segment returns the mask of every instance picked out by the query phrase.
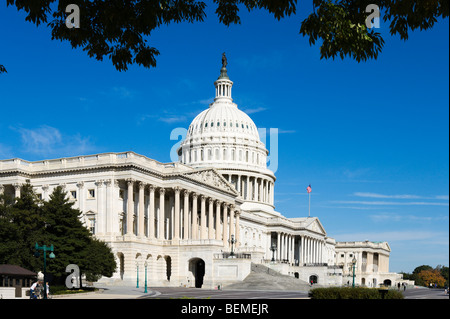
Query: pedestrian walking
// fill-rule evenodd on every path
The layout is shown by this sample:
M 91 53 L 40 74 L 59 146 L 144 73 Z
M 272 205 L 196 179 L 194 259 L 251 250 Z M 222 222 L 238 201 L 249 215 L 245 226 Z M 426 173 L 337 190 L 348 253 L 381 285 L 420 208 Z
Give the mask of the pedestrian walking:
M 36 281 L 34 282 L 33 283 L 30 288 L 30 299 L 37 299 L 36 291 L 37 285 L 38 287 L 38 282 Z

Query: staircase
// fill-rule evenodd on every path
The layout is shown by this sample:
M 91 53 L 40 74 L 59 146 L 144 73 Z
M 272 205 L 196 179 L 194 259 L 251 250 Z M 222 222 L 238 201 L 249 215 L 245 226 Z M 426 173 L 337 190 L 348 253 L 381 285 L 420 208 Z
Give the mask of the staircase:
M 279 290 L 302 291 L 309 291 L 310 287 L 308 283 L 292 276 L 284 275 L 261 264 L 251 263 L 251 272 L 243 281 L 227 285 L 224 285 L 224 289 L 260 290 Z

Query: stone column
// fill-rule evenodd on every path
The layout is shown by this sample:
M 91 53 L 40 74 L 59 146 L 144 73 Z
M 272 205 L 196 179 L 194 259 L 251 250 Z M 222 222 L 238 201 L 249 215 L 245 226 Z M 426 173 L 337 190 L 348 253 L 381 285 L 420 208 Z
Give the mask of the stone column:
M 234 205 L 231 205 L 230 210 L 230 226 L 229 224 L 230 237 L 229 237 L 231 241 L 232 235 L 235 235 L 235 231 L 234 216 L 235 212 L 234 207 Z
M 215 223 L 215 238 L 216 240 L 220 240 L 221 236 L 220 227 L 220 218 L 221 202 L 217 200 L 216 201 L 216 206 Z
M 139 182 L 139 195 L 138 222 L 138 236 L 145 236 L 144 217 L 145 213 L 144 202 L 144 195 L 145 185 L 143 182 Z
M 149 185 L 149 208 L 148 210 L 149 214 L 148 219 L 149 225 L 148 230 L 149 228 L 149 238 L 154 240 L 155 236 L 155 188 L 153 185 Z
M 214 234 L 213 213 L 213 208 L 214 200 L 211 198 L 207 199 L 209 200 L 208 219 L 208 239 L 212 239 L 214 238 Z
M 274 183 L 271 183 L 271 204 L 274 205 Z
M 239 224 L 240 220 L 240 212 L 238 211 L 236 211 L 235 234 L 236 243 L 236 247 L 237 249 L 240 245 L 240 228 Z
M 175 202 L 174 207 L 175 205 L 174 218 L 174 224 L 175 222 L 174 229 L 174 234 L 173 239 L 175 240 L 179 240 L 180 238 L 180 189 L 179 187 L 175 187 L 174 189 L 175 195 Z
M 305 263 L 310 263 L 310 241 L 309 237 L 306 237 L 305 240 L 306 240 L 305 251 Z
M 165 190 L 164 188 L 160 188 L 159 192 L 160 192 L 159 204 L 158 223 L 158 232 L 157 237 L 159 239 L 165 239 L 164 230 L 165 207 Z
M 294 248 L 295 244 L 294 239 L 296 238 L 292 235 L 290 235 L 290 243 L 291 247 L 290 252 L 290 263 L 293 263 L 294 261 Z
M 254 190 L 255 190 L 254 200 L 257 201 L 258 201 L 259 194 L 258 193 L 259 188 L 258 185 L 258 178 L 255 177 L 254 180 L 255 186 Z
M 184 199 L 183 218 L 184 229 L 183 234 L 183 239 L 187 240 L 189 237 L 189 192 L 186 190 L 183 191 Z
M 206 197 L 203 195 L 201 195 L 201 207 L 200 226 L 200 239 L 206 239 Z
M 4 195 L 4 186 L 0 184 L 0 197 L 1 197 Z M 3 203 L 4 202 L 2 198 L 1 198 L 0 199 L 0 203 Z
M 15 192 L 15 193 L 14 197 L 16 198 L 20 198 L 21 194 L 21 186 L 23 186 L 19 183 L 15 183 L 13 184 Z
M 259 201 L 262 202 L 263 200 L 263 180 L 262 177 L 259 185 Z
M 133 234 L 133 219 L 134 215 L 133 194 L 134 182 L 132 179 L 128 179 L 127 182 L 128 189 L 127 192 L 127 214 L 126 221 L 127 219 L 126 228 L 126 234 L 129 235 Z
M 250 199 L 250 178 L 248 174 L 246 177 L 246 190 L 245 199 L 248 200 Z
M 192 239 L 197 239 L 198 237 L 198 210 L 197 208 L 198 196 L 195 192 L 194 194 L 193 192 L 192 197 Z
M 237 180 L 237 190 L 240 195 L 242 195 L 241 192 L 241 175 L 237 175 L 238 179 Z
M 276 259 L 279 260 L 281 259 L 281 236 L 280 232 L 277 232 L 277 254 Z
M 223 234 L 222 232 L 223 239 L 223 243 L 224 247 L 228 247 L 228 204 L 224 203 L 223 206 Z
M 84 212 L 84 208 L 85 200 L 84 202 L 85 195 L 83 189 L 84 191 L 84 182 L 80 181 L 82 182 L 78 182 L 76 185 L 78 188 L 78 192 L 79 210 L 82 212 Z M 43 198 L 44 200 L 48 200 L 48 195 L 49 185 L 44 185 L 42 186 L 43 194 Z

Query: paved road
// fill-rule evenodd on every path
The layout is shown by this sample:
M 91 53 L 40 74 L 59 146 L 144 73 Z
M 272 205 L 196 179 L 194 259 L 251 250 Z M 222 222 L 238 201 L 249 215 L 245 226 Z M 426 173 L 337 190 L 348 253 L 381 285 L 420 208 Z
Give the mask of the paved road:
M 176 299 L 186 297 L 186 298 L 205 299 L 291 299 L 308 298 L 308 292 L 292 291 L 258 291 L 236 290 L 214 290 L 190 288 L 182 288 L 160 287 L 152 287 L 152 291 L 156 292 L 154 295 L 141 297 L 147 299 L 153 298 L 166 299 Z
M 405 300 L 406 299 L 449 299 L 449 295 L 445 295 L 444 289 L 439 289 L 419 288 L 416 288 L 412 289 L 408 289 L 404 292 L 403 292 Z

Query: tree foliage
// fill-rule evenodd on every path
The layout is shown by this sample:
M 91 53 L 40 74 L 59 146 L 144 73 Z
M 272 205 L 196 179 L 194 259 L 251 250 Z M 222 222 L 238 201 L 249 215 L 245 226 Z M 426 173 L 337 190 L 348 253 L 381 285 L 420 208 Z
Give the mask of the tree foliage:
M 0 239 L 0 263 L 16 264 L 34 271 L 43 271 L 43 258 L 35 258 L 34 253 L 34 243 L 41 245 L 53 245 L 56 258 L 47 260 L 47 272 L 52 274 L 57 284 L 63 284 L 68 274 L 65 270 L 69 264 L 77 264 L 81 272 L 85 274 L 88 280 L 97 280 L 102 276 L 111 277 L 117 266 L 110 248 L 103 242 L 93 237 L 89 231 L 80 220 L 81 212 L 73 207 L 73 203 L 68 200 L 65 191 L 59 186 L 55 188 L 48 201 L 39 201 L 34 193 L 31 185 L 24 185 L 21 191 L 21 196 L 14 202 L 8 202 L 6 195 L 0 202 Z
M 158 1 L 138 0 L 47 0 L 43 1 L 25 0 L 7 0 L 7 5 L 15 6 L 27 13 L 26 20 L 35 24 L 48 23 L 52 30 L 52 39 L 70 42 L 72 48 L 82 48 L 89 56 L 101 61 L 107 56 L 118 71 L 126 71 L 129 65 L 136 64 L 149 68 L 156 66 L 156 58 L 160 53 L 156 48 L 148 44 L 151 34 L 162 25 L 183 22 L 191 23 L 204 21 L 206 5 L 205 1 L 187 0 L 162 0 Z M 377 58 L 385 42 L 381 35 L 373 29 L 367 29 L 365 22 L 368 15 L 366 8 L 374 0 L 311 0 L 315 10 L 301 23 L 300 34 L 308 38 L 311 45 L 321 40 L 320 51 L 321 58 L 334 58 L 338 56 L 343 59 L 348 56 L 359 62 Z M 399 35 L 402 40 L 408 39 L 409 32 L 417 29 L 424 30 L 432 28 L 439 18 L 447 18 L 449 14 L 449 0 L 376 0 L 385 23 L 389 22 L 390 35 Z M 297 7 L 297 0 L 213 0 L 216 7 L 215 12 L 220 22 L 227 26 L 241 23 L 239 12 L 241 8 L 250 11 L 256 9 L 266 10 L 278 20 L 296 13 Z M 68 14 L 64 11 L 69 4 L 76 4 L 80 9 L 80 28 L 66 28 L 66 20 Z M 0 73 L 7 71 L 0 64 Z
M 437 287 L 444 287 L 445 283 L 445 279 L 441 274 L 439 270 L 435 269 L 430 269 L 432 270 L 422 270 L 418 275 L 418 276 L 422 281 L 426 287 L 428 287 L 437 285 Z
M 404 279 L 413 280 L 416 285 L 422 286 L 429 287 L 430 282 L 434 284 L 434 283 L 438 284 L 438 287 L 448 287 L 449 283 L 448 284 L 449 276 L 449 267 L 441 265 L 438 265 L 434 268 L 428 265 L 422 265 L 417 267 L 416 267 L 412 273 L 402 273 Z

